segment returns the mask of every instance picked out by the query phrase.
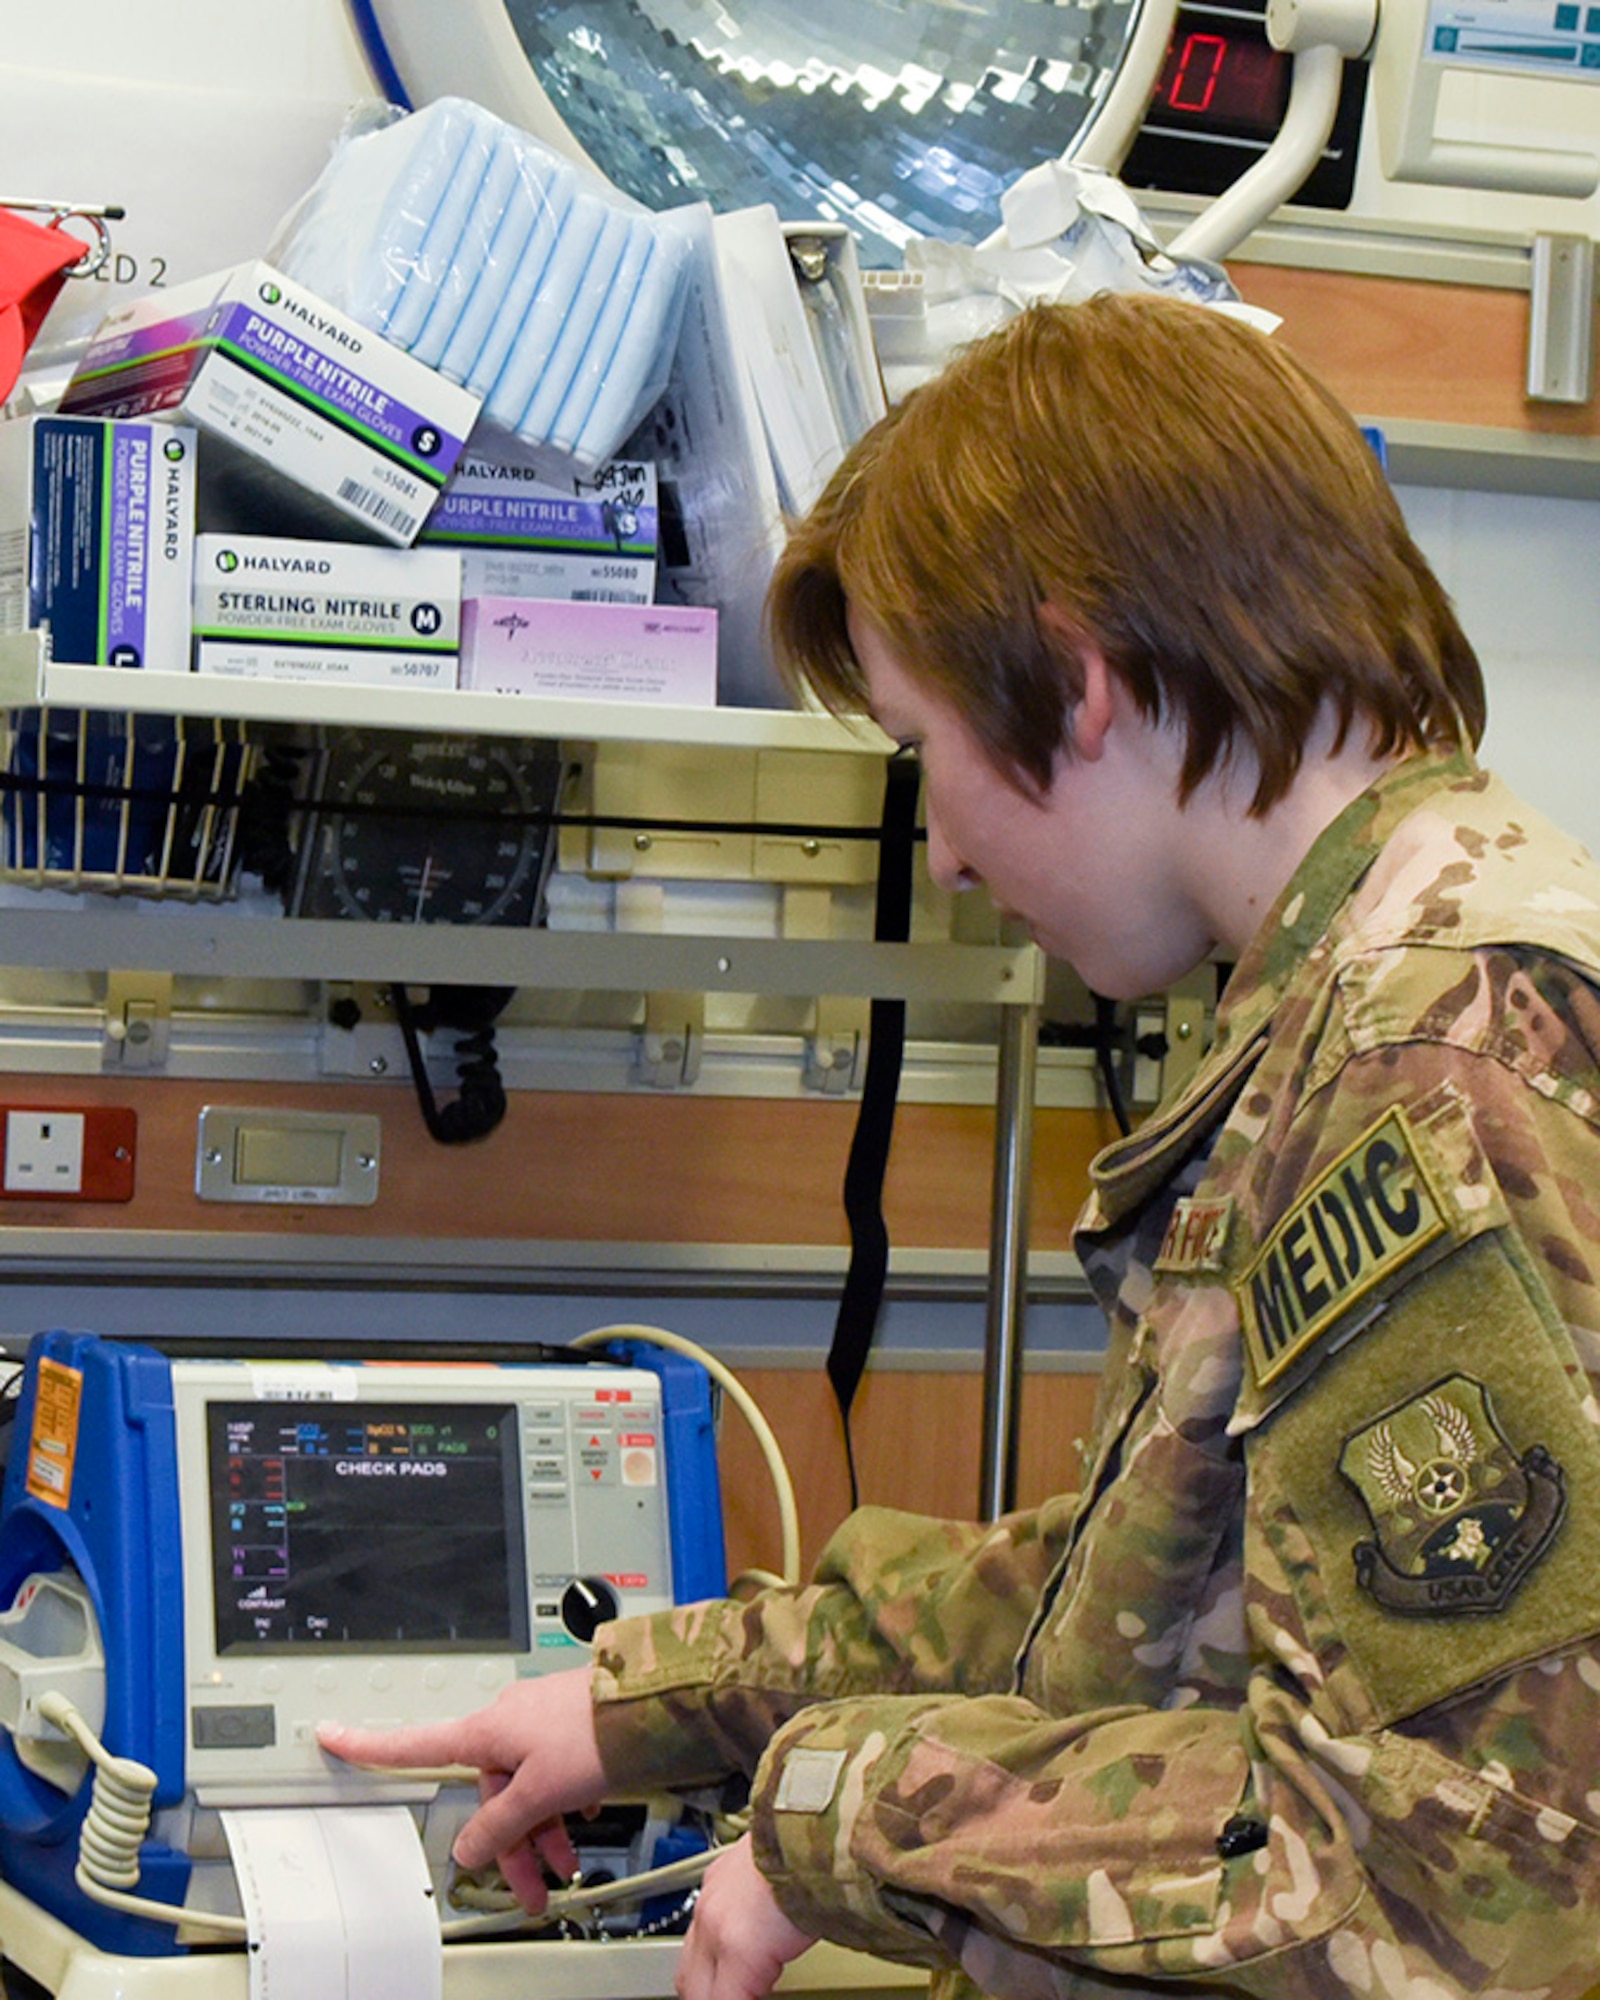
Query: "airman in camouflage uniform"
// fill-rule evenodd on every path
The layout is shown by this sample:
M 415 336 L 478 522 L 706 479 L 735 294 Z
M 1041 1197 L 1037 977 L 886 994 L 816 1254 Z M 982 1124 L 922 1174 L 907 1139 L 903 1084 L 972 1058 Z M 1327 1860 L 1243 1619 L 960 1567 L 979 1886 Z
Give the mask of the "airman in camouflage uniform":
M 1098 1161 L 1079 1244 L 1114 1331 L 1083 1494 L 983 1531 L 863 1510 L 830 1543 L 811 1590 L 612 1628 L 597 1652 L 600 1742 L 607 1768 L 666 1782 L 700 1749 L 706 1771 L 753 1767 L 756 1853 L 786 1912 L 805 1930 L 932 1966 L 955 1964 L 985 1993 L 1073 1997 L 1193 1981 L 1251 1995 L 1581 1995 L 1600 1965 L 1600 1449 L 1590 1377 L 1600 1366 L 1592 1268 L 1600 1254 L 1595 1125 L 1600 1109 L 1600 868 L 1463 757 L 1421 756 L 1356 803 L 1320 841 L 1230 981 L 1212 1053 L 1178 1101 Z
M 1600 1077 L 1600 868 L 1474 763 L 1484 713 L 1477 664 L 1352 424 L 1267 340 L 1201 309 L 1143 297 L 1029 314 L 907 402 L 852 455 L 779 567 L 774 627 L 795 673 L 840 709 L 868 702 L 893 734 L 912 716 L 928 779 L 930 863 L 953 886 L 979 873 L 1099 990 L 1130 997 L 1197 963 L 1208 938 L 1239 943 L 1207 1058 L 1178 1098 L 1096 1162 L 1077 1247 L 1111 1326 L 1103 1388 L 1078 1492 L 985 1527 L 861 1509 L 828 1544 L 811 1584 L 604 1627 L 581 1687 L 535 1692 L 443 1731 L 329 1740 L 345 1755 L 472 1760 L 508 1780 L 463 1839 L 463 1859 L 503 1856 L 601 1784 L 685 1786 L 748 1775 L 751 1873 L 702 1906 L 683 1958 L 691 2000 L 749 2000 L 814 1935 L 933 1969 L 941 1987 L 1028 2000 L 1196 1991 L 1339 2000 L 1576 2000 L 1600 1975 Z M 1173 782 L 1116 814 L 1167 756 Z M 1235 876 L 1210 837 L 1221 826 L 1246 855 Z M 1125 822 L 1131 859 L 1087 840 Z M 1153 913 L 1145 930 L 1117 925 L 1130 898 Z M 595 1741 L 569 1748 L 578 1699 Z M 1052 883 L 1070 861 L 1096 894 Z

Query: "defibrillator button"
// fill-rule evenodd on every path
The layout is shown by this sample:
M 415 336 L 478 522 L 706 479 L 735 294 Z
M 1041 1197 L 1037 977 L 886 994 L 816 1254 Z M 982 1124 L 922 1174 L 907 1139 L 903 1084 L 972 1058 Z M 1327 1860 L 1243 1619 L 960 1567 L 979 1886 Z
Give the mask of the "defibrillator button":
M 270 1705 L 195 1707 L 191 1715 L 192 1742 L 195 1749 L 242 1749 L 271 1747 L 276 1742 L 275 1709 Z

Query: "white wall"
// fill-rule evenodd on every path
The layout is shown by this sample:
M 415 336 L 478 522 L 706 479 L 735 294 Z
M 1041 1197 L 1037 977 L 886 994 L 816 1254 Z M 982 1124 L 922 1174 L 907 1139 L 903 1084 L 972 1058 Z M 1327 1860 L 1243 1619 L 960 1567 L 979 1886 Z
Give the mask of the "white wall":
M 1410 527 L 1445 585 L 1483 662 L 1489 691 L 1489 724 L 1484 760 L 1534 804 L 1600 853 L 1600 502 L 1410 488 L 1399 493 Z
M 319 174 L 352 103 L 372 96 L 373 86 L 342 0 L 160 0 L 0 0 L 0 194 L 125 207 L 127 215 L 112 226 L 116 257 L 96 279 L 70 281 L 47 320 L 34 356 L 36 364 L 86 337 L 109 307 L 161 284 L 174 285 L 262 254 L 279 219 Z

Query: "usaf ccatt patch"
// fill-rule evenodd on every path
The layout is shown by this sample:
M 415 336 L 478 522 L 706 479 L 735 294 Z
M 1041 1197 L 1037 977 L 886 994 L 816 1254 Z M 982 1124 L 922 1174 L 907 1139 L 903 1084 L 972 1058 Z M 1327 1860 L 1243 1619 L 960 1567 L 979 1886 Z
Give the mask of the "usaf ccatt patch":
M 1358 1584 L 1388 1610 L 1407 1616 L 1459 1616 L 1497 1612 L 1551 1543 L 1566 1506 L 1563 1471 L 1540 1444 L 1519 1456 L 1498 1425 L 1485 1386 L 1470 1377 L 1454 1374 L 1349 1438 L 1339 1458 L 1339 1469 L 1358 1491 L 1374 1524 L 1375 1541 L 1357 1543 L 1353 1551 Z

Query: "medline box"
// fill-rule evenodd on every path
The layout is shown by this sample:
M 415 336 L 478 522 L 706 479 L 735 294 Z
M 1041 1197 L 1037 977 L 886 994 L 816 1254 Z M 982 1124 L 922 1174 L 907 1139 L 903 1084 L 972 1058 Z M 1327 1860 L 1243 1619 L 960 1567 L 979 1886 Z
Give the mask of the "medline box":
M 414 540 L 460 454 L 480 401 L 262 262 L 163 293 L 151 294 L 107 316 L 67 388 L 63 408 L 106 416 L 172 410 L 230 448 L 217 483 L 220 507 L 243 518 L 245 506 L 274 505 L 282 519 L 348 533 L 352 523 L 383 542 L 406 547 Z M 212 467 L 207 457 L 208 506 Z
M 488 457 L 474 450 L 463 457 L 421 534 L 423 543 L 457 548 L 461 554 L 464 598 L 515 596 L 585 602 L 649 604 L 654 598 L 658 519 L 655 467 L 647 462 L 615 461 L 599 467 L 591 479 L 555 480 L 525 463 Z
M 460 638 L 460 560 L 447 551 L 381 549 L 351 544 L 202 533 L 197 539 L 194 601 L 195 667 L 203 673 L 283 680 L 335 680 L 364 685 L 398 684 L 450 688 L 457 682 Z
M 470 598 L 463 607 L 462 686 L 470 689 L 652 704 L 715 705 L 717 683 L 717 612 L 707 608 L 564 603 L 516 598 Z
M 195 513 L 196 436 L 190 428 L 156 422 L 34 415 L 0 427 L 0 519 L 23 524 L 0 535 L 0 628 L 13 631 L 49 626 L 53 659 L 61 663 L 181 669 L 188 656 Z

